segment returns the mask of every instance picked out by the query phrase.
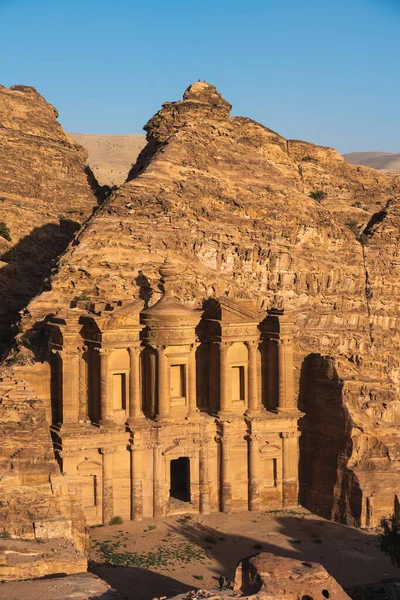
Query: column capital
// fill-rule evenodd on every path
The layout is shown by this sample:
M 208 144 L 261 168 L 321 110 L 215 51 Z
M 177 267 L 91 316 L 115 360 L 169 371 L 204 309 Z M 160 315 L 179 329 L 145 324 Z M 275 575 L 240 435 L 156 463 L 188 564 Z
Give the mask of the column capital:
M 128 350 L 129 354 L 133 354 L 140 353 L 141 349 L 142 351 L 142 346 L 139 344 L 132 344 L 132 345 L 128 347 Z
M 301 432 L 299 431 L 296 431 L 292 432 L 282 432 L 280 433 L 280 437 L 283 439 L 295 438 L 299 438 L 301 436 Z
M 99 347 L 98 348 L 94 348 L 94 350 L 98 352 L 100 355 L 101 356 L 106 356 L 110 354 L 110 350 L 109 348 Z
M 244 342 L 247 347 L 250 348 L 258 347 L 259 343 L 260 343 L 260 339 L 255 339 L 253 340 L 247 340 Z
M 116 448 L 115 447 L 111 445 L 112 446 L 100 447 L 98 450 L 101 455 L 111 454 L 115 452 L 116 450 Z

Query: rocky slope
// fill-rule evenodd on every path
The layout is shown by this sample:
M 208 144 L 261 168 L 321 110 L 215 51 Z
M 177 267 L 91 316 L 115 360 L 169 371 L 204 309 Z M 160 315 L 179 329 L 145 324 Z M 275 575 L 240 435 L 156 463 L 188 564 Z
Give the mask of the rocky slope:
M 74 495 L 70 493 L 67 478 L 61 475 L 54 453 L 45 411 L 45 404 L 25 381 L 21 380 L 13 370 L 9 369 L 2 373 L 0 386 L 0 580 L 24 579 L 62 572 L 71 573 L 85 571 L 87 562 L 85 555 L 87 540 L 83 510 Z
M 376 152 L 354 152 L 343 155 L 347 162 L 358 165 L 362 165 L 386 172 L 393 172 L 400 173 L 400 153 Z
M 56 110 L 33 88 L 24 86 L 13 86 L 10 90 L 0 85 L 0 304 L 0 350 L 4 350 L 11 338 L 11 326 L 18 318 L 18 313 L 40 290 L 44 280 L 50 273 L 52 261 L 64 250 L 80 225 L 91 213 L 98 202 L 99 188 L 86 162 L 87 153 L 66 134 L 58 123 Z
M 131 168 L 140 152 L 146 144 L 145 136 L 137 134 L 113 135 L 85 134 L 73 134 L 69 134 L 75 142 L 83 146 L 88 151 L 88 162 L 96 178 L 100 185 L 117 186 L 124 183 Z
M 307 507 L 325 516 L 350 523 L 365 524 L 368 510 L 370 524 L 376 523 L 380 515 L 393 509 L 394 491 L 400 483 L 397 446 L 389 440 L 389 430 L 398 428 L 399 370 L 398 301 L 387 281 L 396 280 L 396 254 L 398 245 L 389 232 L 399 230 L 396 208 L 400 194 L 400 178 L 349 164 L 334 150 L 296 141 L 289 141 L 250 119 L 230 116 L 230 106 L 210 84 L 199 82 L 187 89 L 182 102 L 168 103 L 146 124 L 147 142 L 126 182 L 114 193 L 83 228 L 61 259 L 51 281 L 51 288 L 29 303 L 21 329 L 26 334 L 59 308 L 75 305 L 77 300 L 114 301 L 139 296 L 154 303 L 159 297 L 157 268 L 167 255 L 180 266 L 182 277 L 176 294 L 191 306 L 198 306 L 205 295 L 229 295 L 255 298 L 261 307 L 281 305 L 292 311 L 297 331 L 295 368 L 301 407 L 307 412 L 302 445 L 302 498 Z

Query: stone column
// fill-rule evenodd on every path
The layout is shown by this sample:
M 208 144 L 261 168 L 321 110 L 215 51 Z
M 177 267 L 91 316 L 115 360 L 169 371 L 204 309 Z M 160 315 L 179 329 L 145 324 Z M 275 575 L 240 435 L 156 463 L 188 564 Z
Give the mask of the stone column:
M 221 437 L 217 439 L 221 445 L 220 481 L 220 502 L 221 512 L 228 513 L 232 512 L 232 483 L 230 469 L 230 463 L 228 445 L 227 438 Z
M 76 351 L 64 350 L 62 354 L 62 421 L 63 425 L 70 424 L 74 424 L 78 423 L 79 415 L 79 356 Z
M 104 525 L 108 524 L 111 519 L 114 515 L 113 488 L 113 459 L 114 447 L 102 447 L 99 452 L 103 455 L 103 517 L 102 521 Z
M 87 365 L 85 360 L 84 355 L 88 348 L 84 346 L 85 347 L 80 348 L 79 361 L 79 420 L 85 422 L 89 422 L 88 390 L 88 378 Z
M 196 344 L 193 344 L 190 348 L 188 364 L 188 416 L 192 417 L 197 415 L 199 411 L 197 407 L 197 401 L 196 378 Z
M 260 403 L 258 391 L 257 357 L 258 347 L 258 341 L 247 342 L 248 352 L 248 408 L 246 413 L 250 415 L 260 412 Z
M 144 419 L 144 415 L 142 411 L 142 399 L 140 383 L 140 347 L 138 346 L 128 348 L 130 360 L 129 385 L 129 412 L 128 423 L 131 424 L 140 421 Z
M 220 399 L 220 403 L 219 412 L 224 413 L 229 413 L 230 403 L 228 381 L 228 351 L 230 344 L 225 342 L 219 342 L 219 356 L 220 378 L 220 387 L 219 391 Z
M 207 438 L 200 441 L 199 464 L 199 472 L 200 494 L 200 514 L 210 514 L 210 488 L 208 474 L 208 445 L 209 439 Z
M 301 434 L 298 430 L 293 432 L 283 432 L 280 434 L 283 441 L 282 444 L 282 502 L 283 508 L 297 506 L 298 504 L 298 448 L 299 438 Z
M 131 520 L 137 521 L 142 519 L 143 515 L 143 498 L 142 475 L 142 451 L 133 445 L 130 446 L 131 458 Z
M 100 424 L 104 426 L 111 425 L 113 421 L 113 414 L 112 397 L 110 392 L 109 379 L 109 351 L 106 349 L 100 349 L 100 393 L 101 415 Z
M 170 391 L 169 384 L 168 361 L 166 354 L 165 346 L 157 346 L 158 362 L 158 397 L 157 418 L 160 419 L 168 418 L 170 415 Z
M 162 517 L 164 514 L 164 479 L 162 471 L 163 461 L 160 444 L 158 442 L 153 445 L 153 517 Z
M 283 339 L 277 341 L 278 365 L 278 412 L 294 412 L 297 408 L 294 395 L 293 372 L 293 353 L 290 341 L 282 340 Z
M 248 436 L 249 477 L 248 484 L 248 490 L 249 494 L 248 499 L 249 511 L 256 511 L 260 510 L 259 495 L 259 472 L 260 468 L 258 440 L 256 435 L 254 434 Z

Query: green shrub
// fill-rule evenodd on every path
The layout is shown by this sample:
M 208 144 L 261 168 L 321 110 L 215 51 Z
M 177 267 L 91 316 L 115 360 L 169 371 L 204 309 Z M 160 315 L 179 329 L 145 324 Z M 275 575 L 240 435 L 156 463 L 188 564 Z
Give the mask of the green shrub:
M 7 240 L 11 242 L 11 238 L 10 231 L 7 225 L 2 221 L 0 221 L 0 236 Z
M 121 516 L 114 516 L 110 519 L 109 524 L 110 525 L 121 525 L 123 522 L 123 520 Z
M 317 190 L 310 192 L 309 197 L 319 202 L 321 202 L 327 195 L 327 193 L 322 190 L 318 189 L 320 190 Z
M 361 208 L 361 202 L 362 201 L 358 200 L 354 202 L 353 202 L 351 206 L 355 208 Z
M 0 538 L 3 539 L 9 539 L 11 538 L 11 534 L 6 530 L 4 530 L 4 531 L 0 533 Z

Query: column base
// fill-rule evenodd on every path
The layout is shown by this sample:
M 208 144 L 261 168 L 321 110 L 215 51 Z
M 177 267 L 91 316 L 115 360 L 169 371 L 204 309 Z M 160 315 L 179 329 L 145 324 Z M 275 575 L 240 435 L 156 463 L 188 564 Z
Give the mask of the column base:
M 197 410 L 193 412 L 189 412 L 185 418 L 186 420 L 195 421 L 202 421 L 204 418 L 200 411 L 198 410 Z
M 100 428 L 109 429 L 116 429 L 118 426 L 115 422 L 110 419 L 101 419 L 99 422 L 99 424 Z
M 135 417 L 129 417 L 126 422 L 127 425 L 129 426 L 133 426 L 146 424 L 146 423 L 148 420 L 143 413 L 142 415 Z

